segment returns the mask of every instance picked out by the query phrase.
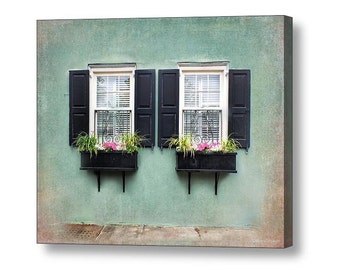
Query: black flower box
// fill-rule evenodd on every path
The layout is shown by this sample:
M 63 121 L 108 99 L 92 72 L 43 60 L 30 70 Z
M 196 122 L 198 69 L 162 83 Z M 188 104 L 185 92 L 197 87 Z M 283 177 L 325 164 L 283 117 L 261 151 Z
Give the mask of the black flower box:
M 209 153 L 201 152 L 195 152 L 193 157 L 189 154 L 184 157 L 184 152 L 176 152 L 176 171 L 199 172 L 220 172 L 237 173 L 236 166 L 236 152 L 225 153 L 219 152 L 207 152 Z
M 120 151 L 114 151 L 112 152 L 98 152 L 96 156 L 96 154 L 92 153 L 92 157 L 89 152 L 81 152 L 81 165 L 80 170 L 105 170 L 128 171 L 134 171 L 138 169 L 137 162 L 138 152 L 128 153 Z
M 123 192 L 125 192 L 125 172 L 137 171 L 138 167 L 137 165 L 138 159 L 138 152 L 128 153 L 121 151 L 115 151 L 111 152 L 98 152 L 97 155 L 93 153 L 91 156 L 89 152 L 81 152 L 81 165 L 80 170 L 93 170 L 97 176 L 98 188 L 98 192 L 100 192 L 100 185 L 101 171 L 118 171 L 122 172 Z

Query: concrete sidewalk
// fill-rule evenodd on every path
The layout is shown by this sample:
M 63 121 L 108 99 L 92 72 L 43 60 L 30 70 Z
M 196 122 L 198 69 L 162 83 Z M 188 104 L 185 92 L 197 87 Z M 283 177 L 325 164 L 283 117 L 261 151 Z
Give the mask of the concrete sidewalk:
M 107 225 L 85 224 L 62 224 L 64 225 L 39 226 L 37 243 L 58 244 L 92 244 L 115 245 L 147 245 L 170 246 L 204 246 L 227 247 L 281 247 L 280 243 L 270 239 L 254 240 L 261 238 L 262 232 L 252 228 L 239 230 L 224 228 L 190 227 L 173 227 L 138 225 Z

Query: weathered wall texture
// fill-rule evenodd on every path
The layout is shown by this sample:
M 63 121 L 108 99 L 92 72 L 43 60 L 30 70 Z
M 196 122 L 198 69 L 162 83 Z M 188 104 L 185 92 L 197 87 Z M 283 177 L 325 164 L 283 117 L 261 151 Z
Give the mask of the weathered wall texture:
M 290 128 L 291 115 L 287 111 L 291 110 L 290 88 L 292 79 L 290 75 L 284 76 L 285 69 L 291 69 L 291 19 L 281 16 L 261 17 L 154 18 L 142 19 L 68 20 L 37 21 L 37 68 L 38 172 L 38 225 L 42 228 L 50 224 L 81 223 L 168 226 L 193 226 L 233 228 L 237 230 L 262 231 L 261 237 L 273 240 L 276 246 L 284 245 L 284 207 L 292 207 L 284 201 L 284 175 L 289 179 L 291 175 Z M 80 154 L 68 145 L 68 119 L 69 107 L 68 84 L 68 71 L 74 69 L 86 69 L 89 63 L 118 63 L 135 62 L 139 69 L 157 69 L 177 68 L 177 62 L 190 61 L 230 61 L 230 68 L 251 69 L 251 146 L 248 153 L 243 150 L 239 151 L 237 158 L 237 174 L 221 174 L 217 197 L 214 193 L 214 175 L 192 174 L 191 195 L 187 195 L 187 176 L 175 171 L 175 150 L 144 149 L 139 152 L 139 170 L 135 173 L 127 174 L 126 190 L 123 194 L 120 174 L 103 173 L 101 191 L 97 193 L 96 178 L 93 173 L 79 170 Z

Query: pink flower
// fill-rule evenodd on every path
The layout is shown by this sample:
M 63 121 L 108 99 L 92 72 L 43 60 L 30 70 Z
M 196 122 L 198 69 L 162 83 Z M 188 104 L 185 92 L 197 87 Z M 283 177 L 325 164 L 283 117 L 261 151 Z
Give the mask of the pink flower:
M 107 150 L 117 150 L 117 144 L 114 142 L 105 142 L 104 144 L 104 148 Z
M 197 150 L 202 152 L 207 151 L 213 151 L 213 152 L 221 150 L 220 149 L 220 143 L 218 142 L 213 142 L 209 143 L 207 142 L 203 142 L 205 143 L 200 143 L 196 144 L 196 148 Z
M 208 143 L 204 142 L 205 143 L 201 143 L 197 144 L 197 147 L 199 151 L 209 150 L 211 147 Z

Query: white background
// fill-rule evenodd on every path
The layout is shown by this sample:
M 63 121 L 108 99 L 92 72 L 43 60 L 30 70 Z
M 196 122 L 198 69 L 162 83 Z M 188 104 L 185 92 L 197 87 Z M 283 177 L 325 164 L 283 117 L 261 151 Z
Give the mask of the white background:
M 130 1 L 63 1 L 12 1 L 2 1 L 0 13 L 1 45 L 0 54 L 1 84 L 0 113 L 1 117 L 0 148 L 1 153 L 0 216 L 1 269 L 19 269 L 32 267 L 32 269 L 116 269 L 121 268 L 180 269 L 303 269 L 311 267 L 327 269 L 340 269 L 339 257 L 340 225 L 339 221 L 340 191 L 339 163 L 340 90 L 339 79 L 340 41 L 339 35 L 340 17 L 337 1 L 267 1 L 263 0 L 209 1 L 159 1 L 136 0 Z M 108 18 L 124 17 L 234 16 L 238 15 L 288 15 L 294 17 L 294 241 L 294 247 L 286 249 L 208 248 L 137 247 L 42 245 L 36 244 L 36 60 L 36 19 L 47 19 Z

